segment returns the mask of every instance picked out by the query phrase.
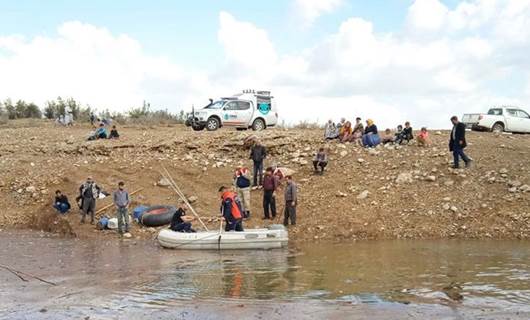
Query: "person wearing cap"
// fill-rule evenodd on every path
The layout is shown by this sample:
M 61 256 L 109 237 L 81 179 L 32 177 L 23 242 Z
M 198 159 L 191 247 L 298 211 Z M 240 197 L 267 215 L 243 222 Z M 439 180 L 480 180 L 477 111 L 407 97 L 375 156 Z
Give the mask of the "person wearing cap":
M 284 220 L 283 225 L 287 226 L 290 219 L 291 225 L 296 225 L 296 209 L 298 200 L 297 193 L 297 186 L 293 180 L 291 175 L 287 175 L 286 178 L 287 185 L 284 191 L 285 206 L 284 215 Z
M 95 183 L 92 177 L 88 177 L 85 183 L 82 184 L 79 189 L 81 200 L 82 198 L 82 212 L 81 225 L 85 222 L 86 215 L 90 214 L 91 220 L 91 224 L 94 224 L 94 217 L 96 206 L 96 200 L 99 196 L 101 190 L 99 186 Z

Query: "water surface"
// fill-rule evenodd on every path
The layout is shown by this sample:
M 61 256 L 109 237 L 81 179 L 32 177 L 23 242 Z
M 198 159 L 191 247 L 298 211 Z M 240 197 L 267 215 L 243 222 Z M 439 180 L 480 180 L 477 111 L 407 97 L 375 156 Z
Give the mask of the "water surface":
M 157 318 L 162 319 L 227 319 L 232 317 L 263 319 L 362 319 L 367 317 L 376 319 L 530 319 L 530 242 L 508 241 L 378 241 L 343 244 L 323 243 L 315 244 L 295 243 L 287 250 L 206 252 L 163 250 L 152 241 L 86 241 L 57 238 L 43 233 L 1 232 L 0 263 L 56 283 L 54 287 L 30 278 L 25 282 L 4 270 L 0 270 L 0 319 L 64 319 L 68 318 L 113 319 Z

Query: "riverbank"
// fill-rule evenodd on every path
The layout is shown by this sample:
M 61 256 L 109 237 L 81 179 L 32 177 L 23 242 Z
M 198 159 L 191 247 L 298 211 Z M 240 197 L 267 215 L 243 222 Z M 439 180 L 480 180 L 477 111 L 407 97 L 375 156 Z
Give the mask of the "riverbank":
M 453 170 L 448 168 L 452 157 L 447 150 L 448 132 L 431 132 L 432 146 L 424 149 L 414 145 L 395 148 L 363 149 L 350 144 L 324 143 L 320 130 L 294 130 L 272 129 L 256 134 L 270 150 L 267 165 L 275 163 L 296 170 L 295 178 L 300 188 L 298 225 L 290 230 L 291 240 L 331 240 L 336 241 L 370 239 L 485 239 L 530 239 L 530 169 L 528 161 L 530 154 L 530 135 L 496 135 L 489 133 L 468 133 L 468 153 L 476 160 L 471 170 Z M 176 197 L 169 188 L 158 185 L 162 164 L 168 169 L 210 228 L 218 228 L 218 189 L 220 185 L 230 185 L 234 167 L 241 165 L 252 167 L 242 140 L 255 133 L 224 130 L 216 132 L 193 132 L 182 126 L 142 126 L 120 127 L 121 140 L 85 141 L 90 130 L 89 126 L 57 127 L 50 123 L 37 121 L 30 123 L 13 123 L 0 127 L 0 203 L 0 229 L 30 228 L 83 238 L 116 238 L 116 233 L 96 231 L 92 225 L 80 225 L 77 210 L 64 217 L 57 216 L 51 206 L 56 188 L 62 190 L 73 203 L 79 185 L 91 175 L 104 190 L 111 192 L 119 181 L 125 181 L 129 190 L 143 189 L 134 199 L 133 205 L 176 204 Z M 329 148 L 331 161 L 325 176 L 313 175 L 311 163 L 313 151 L 322 145 Z M 252 194 L 252 219 L 246 223 L 247 228 L 269 224 L 261 220 L 261 193 L 255 190 Z M 139 239 L 150 239 L 156 236 L 157 230 L 133 225 L 132 235 Z M 99 208 L 110 203 L 110 198 L 98 202 Z M 283 209 L 281 193 L 278 197 L 278 211 Z M 104 214 L 113 216 L 112 208 Z

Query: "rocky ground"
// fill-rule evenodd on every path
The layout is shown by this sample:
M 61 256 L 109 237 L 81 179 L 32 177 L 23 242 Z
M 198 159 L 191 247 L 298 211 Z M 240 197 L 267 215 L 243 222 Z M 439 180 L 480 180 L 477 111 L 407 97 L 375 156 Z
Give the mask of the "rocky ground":
M 530 239 L 530 135 L 496 135 L 489 133 L 468 133 L 468 153 L 476 161 L 472 169 L 450 170 L 451 155 L 447 150 L 447 132 L 431 132 L 433 145 L 426 149 L 414 145 L 399 147 L 390 146 L 368 150 L 349 144 L 323 143 L 321 131 L 273 129 L 256 134 L 271 152 L 266 165 L 275 164 L 293 169 L 300 189 L 298 225 L 290 230 L 291 238 L 297 240 L 318 239 L 333 240 L 427 238 L 481 238 Z M 39 121 L 35 122 L 11 122 L 0 128 L 0 228 L 31 228 L 87 238 L 92 237 L 116 237 L 112 231 L 98 231 L 91 225 L 80 225 L 76 209 L 64 217 L 57 216 L 51 206 L 55 189 L 61 189 L 73 202 L 80 184 L 90 175 L 107 191 L 111 192 L 119 180 L 125 181 L 129 191 L 144 188 L 134 198 L 133 204 L 176 204 L 176 197 L 168 187 L 158 185 L 163 165 L 167 167 L 180 187 L 193 200 L 195 208 L 211 228 L 217 229 L 219 201 L 217 191 L 220 185 L 230 185 L 234 167 L 240 164 L 252 167 L 242 140 L 255 133 L 249 131 L 221 130 L 217 132 L 194 132 L 182 126 L 139 126 L 119 128 L 122 139 L 114 141 L 84 141 L 91 129 L 83 124 L 65 128 Z M 331 161 L 328 172 L 323 176 L 313 174 L 311 163 L 313 153 L 321 145 L 329 149 Z M 252 217 L 245 227 L 261 226 L 270 223 L 261 221 L 261 191 L 252 191 Z M 133 236 L 140 238 L 154 238 L 157 229 L 143 228 L 135 224 L 132 229 Z M 111 203 L 109 198 L 98 201 L 99 208 Z M 283 209 L 281 193 L 278 197 L 278 211 Z M 112 208 L 105 213 L 114 216 Z

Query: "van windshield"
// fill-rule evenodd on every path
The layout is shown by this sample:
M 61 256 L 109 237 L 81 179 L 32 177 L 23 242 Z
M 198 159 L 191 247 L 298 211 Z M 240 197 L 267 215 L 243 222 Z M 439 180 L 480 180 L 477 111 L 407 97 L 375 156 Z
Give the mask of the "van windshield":
M 204 108 L 205 109 L 221 109 L 225 103 L 227 101 L 219 100 L 221 101 L 217 101 Z

